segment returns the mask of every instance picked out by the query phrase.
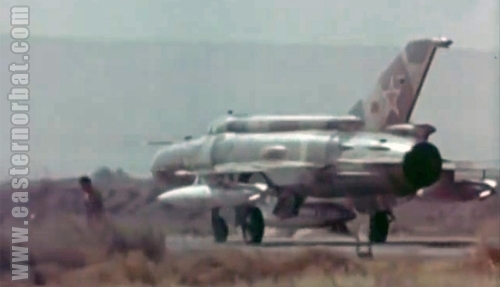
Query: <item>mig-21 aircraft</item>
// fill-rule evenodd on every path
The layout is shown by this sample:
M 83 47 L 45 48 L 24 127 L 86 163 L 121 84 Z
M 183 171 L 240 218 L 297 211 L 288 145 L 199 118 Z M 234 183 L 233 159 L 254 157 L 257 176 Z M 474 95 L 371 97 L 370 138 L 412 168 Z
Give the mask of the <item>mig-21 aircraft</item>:
M 163 193 L 157 198 L 166 205 L 195 209 L 212 209 L 212 226 L 216 242 L 227 241 L 228 229 L 225 219 L 219 215 L 220 208 L 230 207 L 235 209 L 237 220 L 242 229 L 246 243 L 261 243 L 266 223 L 259 203 L 263 198 L 271 196 L 277 199 L 273 212 L 277 219 L 285 221 L 298 216 L 307 198 L 348 198 L 357 211 L 370 214 L 370 226 L 369 237 L 371 242 L 385 242 L 387 236 L 395 199 L 426 195 L 426 190 L 432 187 L 440 192 L 464 192 L 482 194 L 486 191 L 493 193 L 497 182 L 489 181 L 462 181 L 457 185 L 454 180 L 455 170 L 453 163 L 442 159 L 439 149 L 427 140 L 436 129 L 429 124 L 412 124 L 408 122 L 423 83 L 437 48 L 452 45 L 450 40 L 440 38 L 411 41 L 380 76 L 375 90 L 368 99 L 357 102 L 346 117 L 305 116 L 233 117 L 210 128 L 208 134 L 169 145 L 161 149 L 154 158 L 151 170 L 154 178 L 160 181 L 166 181 L 173 176 L 187 175 L 196 177 L 195 184 Z M 263 179 L 263 183 L 250 183 L 250 178 L 259 174 Z M 345 222 L 353 218 L 344 212 L 340 212 Z

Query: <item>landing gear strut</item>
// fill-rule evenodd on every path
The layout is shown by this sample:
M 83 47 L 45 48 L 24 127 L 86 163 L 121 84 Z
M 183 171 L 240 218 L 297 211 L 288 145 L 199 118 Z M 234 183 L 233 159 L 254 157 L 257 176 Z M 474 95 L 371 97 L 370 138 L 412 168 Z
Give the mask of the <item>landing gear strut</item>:
M 395 218 L 391 210 L 387 210 L 385 211 L 379 211 L 370 216 L 369 227 L 369 231 L 368 238 L 369 236 L 368 248 L 367 252 L 362 252 L 361 249 L 362 244 L 360 240 L 359 231 L 356 235 L 356 252 L 359 258 L 364 257 L 371 258 L 373 257 L 372 248 L 372 243 L 385 243 L 387 239 L 390 223 L 395 220 Z
M 242 232 L 244 241 L 248 244 L 257 244 L 261 243 L 264 235 L 265 224 L 263 215 L 260 209 L 252 206 L 253 207 L 248 207 L 243 221 L 241 224 Z
M 388 235 L 390 223 L 394 220 L 394 216 L 391 211 L 380 211 L 370 216 L 370 222 L 369 239 L 371 243 L 385 243 Z
M 219 210 L 218 208 L 214 208 L 211 212 L 211 220 L 214 237 L 215 242 L 219 243 L 223 243 L 227 241 L 228 235 L 229 233 L 228 226 L 225 220 L 219 214 Z

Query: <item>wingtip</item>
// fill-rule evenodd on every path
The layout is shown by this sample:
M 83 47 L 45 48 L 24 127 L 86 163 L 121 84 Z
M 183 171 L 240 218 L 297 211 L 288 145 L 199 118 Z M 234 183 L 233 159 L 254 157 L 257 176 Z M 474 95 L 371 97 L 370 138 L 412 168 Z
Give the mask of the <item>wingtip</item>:
M 488 185 L 493 191 L 496 191 L 497 186 L 498 182 L 496 180 L 490 179 L 484 179 L 483 182 L 484 183 Z
M 497 186 L 497 180 L 487 179 L 482 181 L 484 182 L 483 183 L 487 185 L 489 188 L 484 189 L 479 195 L 479 200 L 483 200 L 488 198 L 498 193 L 497 192 L 496 188 Z
M 436 44 L 437 47 L 448 48 L 453 44 L 453 40 L 450 39 L 445 37 L 437 37 L 432 39 Z

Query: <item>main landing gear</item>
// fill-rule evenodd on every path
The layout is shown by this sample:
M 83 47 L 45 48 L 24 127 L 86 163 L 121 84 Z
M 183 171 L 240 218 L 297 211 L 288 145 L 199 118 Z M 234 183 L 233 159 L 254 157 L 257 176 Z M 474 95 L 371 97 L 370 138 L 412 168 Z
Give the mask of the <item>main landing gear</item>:
M 219 243 L 223 243 L 227 241 L 228 236 L 229 232 L 228 226 L 224 218 L 222 218 L 219 214 L 219 210 L 218 208 L 214 208 L 211 212 L 211 220 L 213 233 L 215 242 Z
M 252 206 L 242 207 L 241 208 L 243 212 L 240 212 L 241 218 L 240 223 L 244 241 L 248 244 L 260 244 L 264 236 L 265 223 L 263 215 L 260 209 L 256 207 Z M 212 210 L 211 220 L 212 222 L 212 228 L 215 242 L 219 243 L 223 243 L 227 241 L 228 236 L 229 232 L 228 226 L 224 218 L 219 215 L 219 210 L 220 209 L 216 208 Z
M 241 224 L 241 227 L 244 241 L 248 244 L 257 244 L 261 243 L 264 235 L 265 224 L 263 215 L 260 209 L 252 206 L 247 208 L 244 219 Z
M 370 216 L 369 233 L 369 239 L 370 243 L 385 243 L 387 239 L 388 235 L 389 229 L 390 224 L 395 218 L 392 211 L 379 211 L 374 214 Z
M 378 211 L 370 216 L 368 237 L 369 241 L 367 243 L 368 251 L 362 252 L 361 248 L 362 244 L 359 237 L 359 233 L 355 235 L 357 244 L 356 245 L 356 253 L 358 257 L 363 258 L 373 258 L 372 248 L 372 244 L 385 243 L 387 239 L 389 230 L 390 223 L 395 220 L 395 218 L 391 210 L 387 210 L 385 211 Z
M 236 227 L 240 226 L 241 228 L 244 241 L 248 244 L 259 244 L 263 241 L 265 226 L 265 220 L 262 211 L 258 207 L 251 205 L 235 206 L 235 223 Z M 228 227 L 226 222 L 219 214 L 219 209 L 212 209 L 212 225 L 215 241 L 221 243 L 227 241 L 228 233 Z M 250 173 L 243 173 L 237 177 L 236 182 L 243 183 L 248 183 L 254 174 Z M 273 187 L 274 185 L 265 174 L 259 174 L 263 177 L 264 181 L 268 186 Z M 236 175 L 229 175 L 229 180 L 234 181 Z M 300 205 L 296 207 L 296 214 L 300 206 Z

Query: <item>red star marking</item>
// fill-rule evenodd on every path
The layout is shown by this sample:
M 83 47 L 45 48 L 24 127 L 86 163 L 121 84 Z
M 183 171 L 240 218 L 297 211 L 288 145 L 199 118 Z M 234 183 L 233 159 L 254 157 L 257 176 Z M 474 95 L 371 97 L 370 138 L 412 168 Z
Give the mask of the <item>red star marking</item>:
M 399 116 L 399 109 L 398 111 L 397 101 L 400 94 L 400 89 L 396 89 L 394 86 L 394 77 L 395 76 L 391 77 L 390 84 L 387 90 L 383 92 L 384 96 L 386 97 L 389 109 L 389 112 L 392 111 L 397 115 Z

